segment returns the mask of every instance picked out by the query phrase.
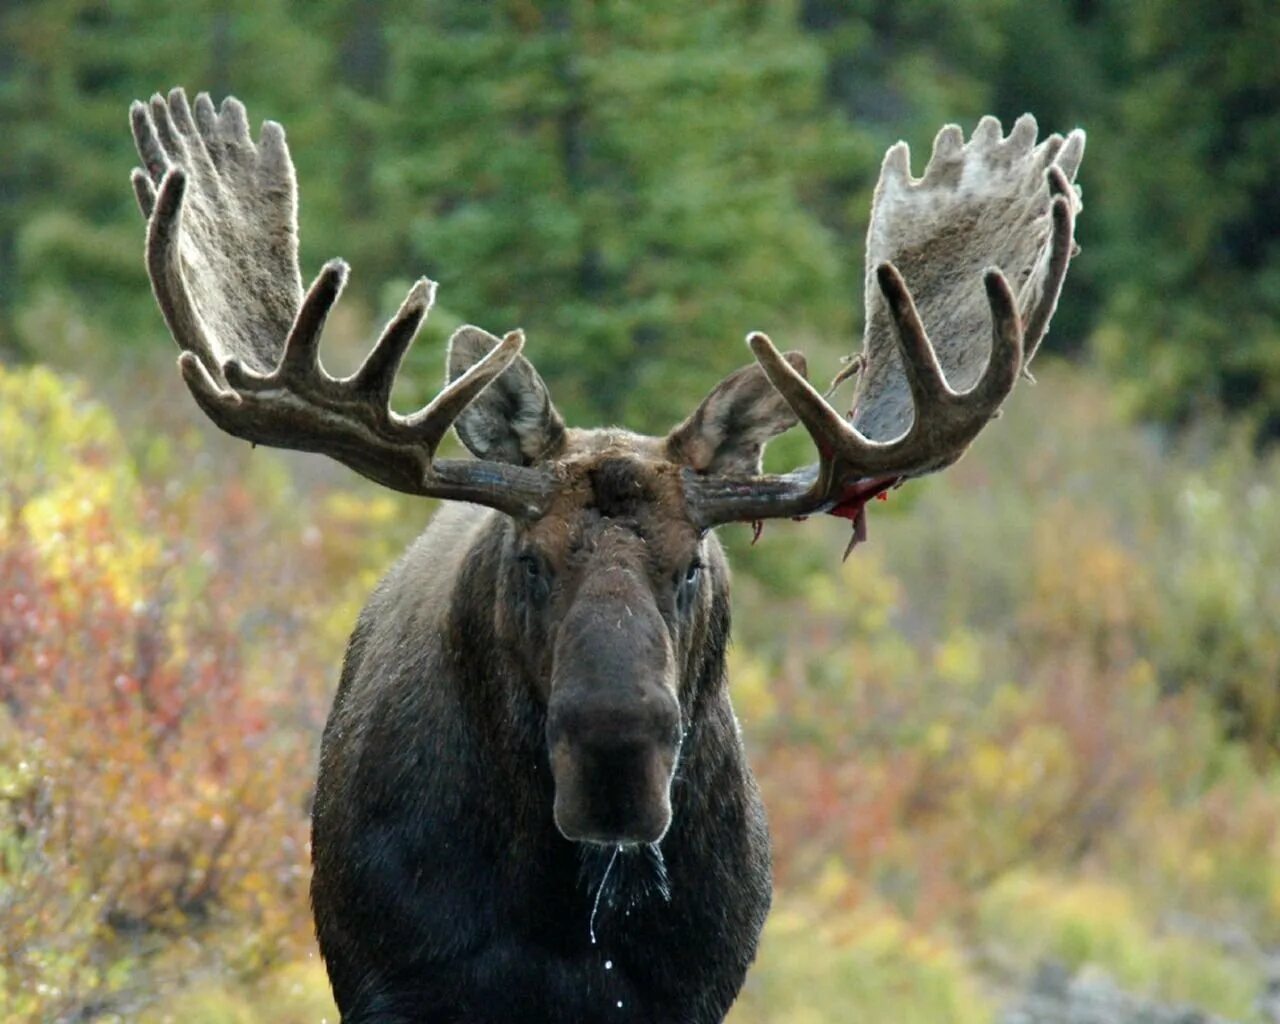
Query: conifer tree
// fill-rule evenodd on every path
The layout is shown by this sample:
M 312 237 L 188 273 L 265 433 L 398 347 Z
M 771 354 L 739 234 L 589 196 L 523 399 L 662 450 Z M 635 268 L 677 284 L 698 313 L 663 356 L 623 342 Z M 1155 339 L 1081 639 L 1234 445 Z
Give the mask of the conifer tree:
M 741 340 L 748 328 L 773 330 L 783 345 L 821 334 L 849 347 L 858 253 L 840 253 L 821 213 L 830 180 L 872 173 L 871 148 L 823 107 L 821 51 L 801 36 L 789 6 L 736 3 L 696 7 L 670 0 L 639 4 L 476 5 L 460 2 L 434 4 L 428 25 L 395 33 L 402 67 L 394 107 L 403 117 L 397 175 L 410 210 L 410 248 L 443 281 L 442 299 L 452 311 L 498 332 L 519 324 L 530 330 L 530 354 L 560 385 L 556 398 L 572 409 L 661 430 L 690 407 L 712 379 L 748 358 Z

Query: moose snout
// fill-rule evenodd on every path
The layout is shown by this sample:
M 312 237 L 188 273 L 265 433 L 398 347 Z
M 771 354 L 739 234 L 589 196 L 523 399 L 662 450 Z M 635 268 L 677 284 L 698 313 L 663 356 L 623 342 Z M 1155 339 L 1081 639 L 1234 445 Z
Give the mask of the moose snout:
M 562 741 L 575 745 L 603 748 L 622 747 L 645 743 L 673 744 L 679 740 L 680 711 L 676 698 L 666 687 L 655 684 L 648 687 L 637 687 L 625 695 L 593 693 L 585 687 L 566 687 L 555 691 L 548 706 L 547 729 L 548 742 L 553 746 Z
M 547 736 L 555 788 L 554 816 L 557 827 L 567 839 L 605 843 L 652 843 L 662 839 L 672 820 L 670 788 L 679 748 L 680 712 L 676 698 L 664 688 L 654 687 L 650 691 L 620 700 L 562 692 L 554 695 L 548 710 Z

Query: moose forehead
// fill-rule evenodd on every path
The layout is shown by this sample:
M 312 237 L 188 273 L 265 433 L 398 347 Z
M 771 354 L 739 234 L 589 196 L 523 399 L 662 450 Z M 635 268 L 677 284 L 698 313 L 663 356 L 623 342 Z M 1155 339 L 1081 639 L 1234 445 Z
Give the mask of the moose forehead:
M 570 431 L 564 453 L 553 466 L 560 485 L 545 514 L 529 527 L 528 537 L 556 562 L 590 546 L 606 531 L 632 534 L 645 543 L 654 562 L 674 565 L 688 558 L 697 545 L 701 534 L 689 519 L 684 493 L 681 466 L 667 459 L 663 440 L 615 430 Z

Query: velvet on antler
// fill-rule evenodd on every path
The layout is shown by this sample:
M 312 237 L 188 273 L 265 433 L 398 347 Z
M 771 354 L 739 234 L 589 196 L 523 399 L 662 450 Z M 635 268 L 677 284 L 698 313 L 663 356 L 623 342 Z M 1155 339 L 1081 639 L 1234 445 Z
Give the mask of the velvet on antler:
M 809 432 L 819 452 L 819 462 L 787 476 L 735 480 L 689 477 L 687 488 L 695 515 L 704 525 L 833 511 L 854 520 L 856 541 L 865 529 L 861 510 L 867 500 L 905 479 L 941 469 L 954 462 L 998 411 L 1046 335 L 1075 246 L 1073 224 L 1082 204 L 1073 182 L 1085 149 L 1083 130 L 1037 142 L 1036 120 L 1024 114 L 1005 138 L 996 118 L 983 118 L 967 144 L 954 124 L 940 130 L 923 177 L 912 177 L 907 144 L 898 143 L 887 151 L 874 197 L 867 244 L 865 333 L 861 352 L 850 362 L 858 379 L 850 412 L 842 415 L 779 354 L 768 337 L 757 332 L 747 339 L 760 364 Z

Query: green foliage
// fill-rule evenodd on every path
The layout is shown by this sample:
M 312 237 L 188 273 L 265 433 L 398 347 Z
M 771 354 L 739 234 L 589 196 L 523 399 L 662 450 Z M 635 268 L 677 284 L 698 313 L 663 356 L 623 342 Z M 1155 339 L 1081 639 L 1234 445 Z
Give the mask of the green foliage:
M 1102 264 L 1111 279 L 1109 316 L 1098 336 L 1100 354 L 1142 412 L 1181 423 L 1205 406 L 1248 412 L 1261 437 L 1280 437 L 1280 200 L 1280 174 L 1276 159 L 1280 137 L 1273 112 L 1280 103 L 1280 79 L 1274 58 L 1280 34 L 1280 12 L 1272 5 L 1243 1 L 1222 4 L 1165 0 L 1155 4 L 1117 5 L 1114 27 L 1127 43 L 1131 64 L 1121 80 L 1113 124 L 1101 141 L 1110 149 L 1099 180 L 1105 189 Z
M 161 7 L 138 0 L 50 0 L 7 6 L 0 14 L 0 122 L 5 128 L 6 155 L 0 179 L 0 347 L 47 358 L 42 335 L 22 330 L 19 316 L 26 305 L 53 290 L 62 302 L 111 320 L 120 332 L 115 338 L 155 343 L 156 323 L 140 261 L 141 225 L 126 179 L 132 161 L 127 125 L 127 102 L 183 82 L 221 92 L 232 88 L 247 98 L 268 93 L 274 100 L 272 113 L 305 137 L 310 124 L 326 116 L 321 105 L 303 98 L 315 96 L 328 54 L 291 4 L 280 2 L 200 2 Z M 299 160 L 311 180 L 307 203 L 331 226 L 339 218 L 327 207 L 333 192 L 324 188 L 324 149 L 312 146 Z M 286 53 L 289 74 L 278 74 L 275 58 Z M 96 357 L 106 365 L 110 353 Z
M 556 384 L 557 399 L 577 416 L 620 418 L 642 429 L 664 430 L 684 416 L 719 373 L 744 360 L 740 339 L 748 326 L 849 333 L 833 238 L 805 205 L 828 192 L 830 179 L 870 174 L 875 154 L 823 107 L 821 52 L 802 37 L 785 6 L 750 14 L 735 5 L 563 3 L 545 8 L 436 4 L 424 30 L 396 32 L 395 137 L 428 142 L 399 147 L 387 171 L 407 199 L 410 261 L 442 279 L 442 301 L 501 330 L 519 324 L 530 330 L 532 358 Z

